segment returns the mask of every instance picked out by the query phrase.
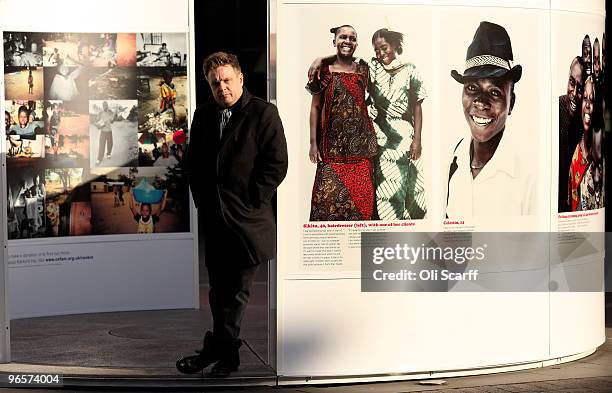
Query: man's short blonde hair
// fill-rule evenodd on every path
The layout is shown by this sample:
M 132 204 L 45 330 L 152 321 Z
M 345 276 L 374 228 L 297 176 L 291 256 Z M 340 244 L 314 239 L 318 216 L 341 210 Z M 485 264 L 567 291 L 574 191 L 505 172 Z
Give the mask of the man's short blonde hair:
M 220 66 L 230 65 L 239 73 L 241 72 L 241 68 L 238 59 L 236 55 L 224 52 L 216 52 L 206 57 L 203 63 L 203 69 L 205 78 L 207 78 L 210 71 L 215 69 Z

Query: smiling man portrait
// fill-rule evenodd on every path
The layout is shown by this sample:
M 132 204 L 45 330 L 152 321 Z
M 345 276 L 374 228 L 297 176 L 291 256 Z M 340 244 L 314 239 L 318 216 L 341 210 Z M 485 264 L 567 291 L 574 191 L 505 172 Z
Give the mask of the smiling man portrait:
M 459 140 L 454 147 L 452 160 L 448 167 L 447 197 L 446 216 L 450 218 L 530 215 L 534 213 L 534 183 L 533 176 L 517 155 L 521 147 L 508 144 L 506 123 L 516 103 L 515 84 L 520 80 L 522 73 L 522 66 L 513 64 L 513 56 L 510 38 L 506 30 L 502 26 L 488 22 L 481 22 L 467 51 L 465 67 L 463 74 L 453 70 L 450 75 L 462 85 L 462 103 L 464 115 L 470 134 Z

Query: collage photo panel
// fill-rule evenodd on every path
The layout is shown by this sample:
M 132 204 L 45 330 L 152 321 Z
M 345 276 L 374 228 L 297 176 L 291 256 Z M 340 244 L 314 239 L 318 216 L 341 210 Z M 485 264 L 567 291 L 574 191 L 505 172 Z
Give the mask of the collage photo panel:
M 8 225 L 10 239 L 128 233 L 179 232 L 189 231 L 189 210 L 187 184 L 180 167 L 187 138 L 188 121 L 187 36 L 183 33 L 49 33 L 5 32 L 3 36 L 4 49 L 5 107 L 5 128 L 7 143 L 7 180 L 9 184 Z M 114 208 L 124 207 L 131 222 L 137 214 L 140 225 L 106 226 L 103 217 L 109 217 L 102 193 L 112 201 L 121 200 Z M 125 172 L 126 177 L 105 175 Z M 162 193 L 163 199 L 152 198 Z M 124 191 L 130 198 L 123 198 Z

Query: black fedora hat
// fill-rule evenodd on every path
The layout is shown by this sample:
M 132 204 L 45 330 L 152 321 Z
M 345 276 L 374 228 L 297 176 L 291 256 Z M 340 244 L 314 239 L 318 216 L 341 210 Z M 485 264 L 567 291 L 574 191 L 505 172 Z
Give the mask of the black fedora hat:
M 522 69 L 521 65 L 513 65 L 513 56 L 510 38 L 504 27 L 490 22 L 482 21 L 479 26 L 470 45 L 467 50 L 465 68 L 463 75 L 455 70 L 451 70 L 451 75 L 458 83 L 464 83 L 465 78 L 509 78 L 515 83 L 520 80 L 522 73 Z

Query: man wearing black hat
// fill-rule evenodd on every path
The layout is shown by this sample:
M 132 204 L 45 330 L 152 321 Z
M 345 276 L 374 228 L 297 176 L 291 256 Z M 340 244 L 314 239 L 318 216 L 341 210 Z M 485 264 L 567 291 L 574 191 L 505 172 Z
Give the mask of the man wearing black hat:
M 514 84 L 521 79 L 522 69 L 521 65 L 512 65 L 513 57 L 510 39 L 505 29 L 501 26 L 488 22 L 481 22 L 467 51 L 465 70 L 462 75 L 454 69 L 450 75 L 458 82 L 463 84 L 462 100 L 464 113 L 471 135 L 461 139 L 454 147 L 454 156 L 449 167 L 449 171 L 446 214 L 448 218 L 519 215 L 533 214 L 535 185 L 529 169 L 524 160 L 520 160 L 516 154 L 520 148 L 509 143 L 509 137 L 506 132 L 506 121 L 515 104 Z

